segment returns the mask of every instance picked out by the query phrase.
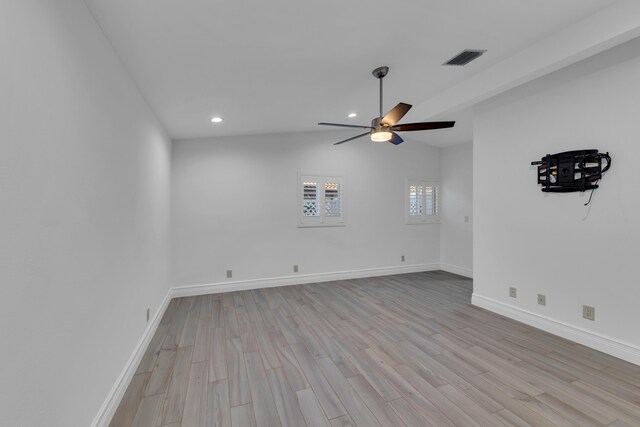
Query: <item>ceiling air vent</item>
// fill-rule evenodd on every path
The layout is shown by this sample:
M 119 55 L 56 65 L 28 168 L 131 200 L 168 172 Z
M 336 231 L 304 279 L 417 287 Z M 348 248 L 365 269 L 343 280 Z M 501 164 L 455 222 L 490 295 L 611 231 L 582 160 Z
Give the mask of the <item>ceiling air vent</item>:
M 462 66 L 466 65 L 472 61 L 483 55 L 487 50 L 474 50 L 468 49 L 463 51 L 442 65 Z

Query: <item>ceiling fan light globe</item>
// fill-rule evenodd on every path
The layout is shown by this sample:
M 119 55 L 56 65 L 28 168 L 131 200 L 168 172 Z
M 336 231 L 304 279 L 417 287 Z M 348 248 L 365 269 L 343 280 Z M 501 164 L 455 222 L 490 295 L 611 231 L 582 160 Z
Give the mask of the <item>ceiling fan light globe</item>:
M 379 131 L 377 132 L 373 132 L 371 135 L 371 140 L 374 142 L 386 142 L 392 139 L 392 133 L 388 131 Z

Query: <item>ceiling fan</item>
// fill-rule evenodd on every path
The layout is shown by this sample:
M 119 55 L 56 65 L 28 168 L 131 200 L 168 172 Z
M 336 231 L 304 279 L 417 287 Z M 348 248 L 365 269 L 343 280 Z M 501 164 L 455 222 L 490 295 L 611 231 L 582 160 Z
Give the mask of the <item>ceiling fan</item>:
M 370 134 L 372 142 L 387 142 L 397 145 L 405 141 L 395 132 L 429 130 L 446 128 L 450 128 L 455 125 L 455 121 L 425 122 L 402 124 L 397 124 L 402 118 L 412 107 L 412 105 L 401 102 L 388 112 L 384 117 L 382 116 L 383 92 L 383 79 L 388 73 L 390 67 L 382 66 L 373 70 L 372 75 L 379 79 L 380 95 L 379 109 L 380 115 L 372 120 L 371 126 L 365 126 L 322 122 L 317 125 L 344 127 L 349 128 L 367 129 L 367 132 L 361 134 L 335 143 L 334 145 L 338 145 L 364 136 Z

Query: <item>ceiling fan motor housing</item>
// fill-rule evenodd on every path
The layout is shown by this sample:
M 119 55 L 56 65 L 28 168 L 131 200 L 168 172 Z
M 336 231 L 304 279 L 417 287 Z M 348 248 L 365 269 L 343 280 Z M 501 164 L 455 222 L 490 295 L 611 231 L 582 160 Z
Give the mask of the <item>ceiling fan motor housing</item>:
M 388 130 L 389 128 L 390 127 L 384 126 L 379 122 L 381 122 L 381 118 L 379 117 L 375 117 L 377 118 L 372 119 L 371 126 L 373 128 L 371 133 L 383 130 Z

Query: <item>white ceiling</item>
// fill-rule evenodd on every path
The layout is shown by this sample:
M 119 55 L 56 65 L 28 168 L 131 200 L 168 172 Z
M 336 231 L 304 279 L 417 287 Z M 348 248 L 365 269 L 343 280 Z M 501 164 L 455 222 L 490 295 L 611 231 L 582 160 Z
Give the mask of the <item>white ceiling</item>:
M 366 124 L 377 114 L 378 81 L 369 73 L 377 66 L 388 65 L 391 69 L 385 81 L 385 111 L 401 101 L 417 105 L 485 71 L 495 69 L 507 58 L 613 4 L 615 0 L 406 0 L 386 1 L 326 0 L 322 1 L 264 0 L 85 0 L 146 99 L 174 139 L 230 135 L 292 132 L 318 130 L 317 121 L 327 121 Z M 459 129 L 452 131 L 416 132 L 409 138 L 443 146 L 470 139 L 472 114 L 467 110 L 445 117 L 461 120 Z M 466 47 L 488 49 L 486 54 L 466 67 L 444 67 L 440 65 Z M 411 111 L 402 122 L 420 121 L 427 118 Z M 225 118 L 222 124 L 214 125 L 209 121 L 214 114 Z M 346 114 L 353 111 L 360 115 L 355 119 L 347 119 Z

